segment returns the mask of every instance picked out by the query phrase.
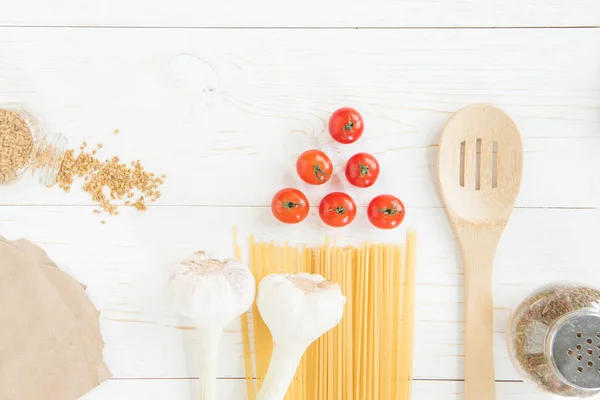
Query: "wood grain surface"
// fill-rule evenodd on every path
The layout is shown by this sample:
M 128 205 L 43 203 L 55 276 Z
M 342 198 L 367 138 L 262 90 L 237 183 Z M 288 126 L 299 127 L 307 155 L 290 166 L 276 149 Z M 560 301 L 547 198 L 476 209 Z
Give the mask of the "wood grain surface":
M 533 288 L 553 280 L 572 280 L 600 285 L 596 253 L 600 222 L 600 44 L 600 5 L 595 0 L 513 1 L 410 1 L 380 0 L 350 7 L 348 3 L 307 1 L 291 10 L 288 4 L 267 0 L 257 2 L 173 0 L 170 4 L 137 0 L 88 2 L 23 0 L 4 8 L 0 16 L 0 103 L 19 103 L 40 117 L 50 132 L 62 132 L 76 148 L 84 141 L 103 144 L 102 155 L 141 161 L 149 170 L 168 175 L 162 198 L 145 213 L 122 207 L 119 218 L 94 215 L 91 199 L 75 187 L 71 193 L 43 187 L 30 178 L 0 190 L 0 234 L 12 238 L 25 237 L 42 245 L 54 260 L 88 286 L 91 298 L 102 312 L 102 330 L 106 343 L 105 358 L 115 378 L 83 398 L 87 400 L 194 399 L 196 340 L 190 322 L 178 317 L 161 294 L 169 266 L 190 252 L 204 248 L 232 256 L 231 229 L 236 226 L 243 241 L 252 233 L 261 238 L 314 244 L 328 235 L 350 244 L 364 240 L 401 241 L 408 226 L 419 231 L 414 399 L 449 400 L 464 399 L 464 294 L 460 254 L 436 185 L 437 146 L 442 128 L 453 112 L 470 103 L 487 102 L 499 106 L 515 120 L 523 137 L 524 163 L 522 190 L 499 247 L 494 266 L 494 342 L 497 400 L 546 399 L 519 376 L 507 356 L 505 333 L 510 312 Z M 281 226 L 271 218 L 269 206 L 273 193 L 286 185 L 304 189 L 314 206 L 327 191 L 348 190 L 360 207 L 352 227 L 335 230 L 322 225 L 315 209 L 301 226 Z M 233 324 L 223 339 L 219 369 L 219 400 L 245 400 L 240 325 Z M 294 158 L 309 147 L 324 148 L 337 166 L 330 186 L 309 189 L 294 172 Z M 369 226 L 364 209 L 373 196 L 388 192 L 399 196 L 407 206 L 407 219 L 399 230 L 385 233 Z M 340 106 L 354 106 L 363 113 L 367 127 L 362 140 L 344 147 L 331 141 L 326 130 L 328 114 Z M 344 160 L 358 151 L 372 152 L 383 167 L 379 182 L 367 191 L 350 188 L 343 178 Z
M 536 26 L 540 27 L 600 26 L 600 4 L 594 0 L 383 0 L 356 2 L 340 0 L 321 1 L 309 0 L 292 5 L 276 0 L 257 0 L 252 2 L 241 0 L 213 1 L 205 0 L 172 0 L 167 3 L 139 0 L 91 0 L 84 2 L 76 0 L 62 0 L 55 2 L 45 2 L 38 0 L 21 0 L 6 6 L 0 16 L 0 26 L 78 26 L 189 27 L 250 27 L 254 28 L 277 27 L 462 27 Z

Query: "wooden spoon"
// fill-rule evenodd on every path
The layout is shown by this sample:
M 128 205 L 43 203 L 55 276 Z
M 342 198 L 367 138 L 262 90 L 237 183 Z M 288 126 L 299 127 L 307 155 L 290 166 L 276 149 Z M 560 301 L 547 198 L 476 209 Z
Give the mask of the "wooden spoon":
M 462 109 L 449 120 L 442 133 L 439 146 L 438 175 L 441 191 L 450 220 L 460 245 L 464 265 L 466 321 L 465 398 L 469 400 L 495 400 L 495 391 L 493 344 L 493 311 L 492 278 L 494 256 L 501 236 L 513 209 L 520 187 L 522 172 L 522 144 L 520 134 L 513 120 L 506 114 L 494 106 L 483 104 L 475 104 Z

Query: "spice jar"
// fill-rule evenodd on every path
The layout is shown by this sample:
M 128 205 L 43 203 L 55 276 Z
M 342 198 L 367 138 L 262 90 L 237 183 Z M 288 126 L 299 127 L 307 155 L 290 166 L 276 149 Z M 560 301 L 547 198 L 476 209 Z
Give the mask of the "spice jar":
M 593 288 L 574 284 L 556 283 L 541 288 L 528 297 L 515 311 L 511 319 L 509 333 L 509 352 L 516 367 L 527 378 L 544 390 L 553 394 L 574 398 L 587 398 L 600 393 L 600 291 Z
M 48 186 L 54 184 L 60 168 L 63 156 L 67 148 L 67 139 L 60 134 L 49 134 L 34 116 L 21 107 L 10 105 L 0 105 L 0 186 L 15 182 L 27 171 L 31 172 L 41 184 Z

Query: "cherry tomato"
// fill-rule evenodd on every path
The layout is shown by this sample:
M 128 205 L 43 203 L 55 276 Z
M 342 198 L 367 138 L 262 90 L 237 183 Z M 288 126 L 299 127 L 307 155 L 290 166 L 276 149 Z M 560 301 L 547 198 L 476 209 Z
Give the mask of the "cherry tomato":
M 319 207 L 319 215 L 323 222 L 328 225 L 334 227 L 340 227 L 345 226 L 352 222 L 356 215 L 356 206 L 354 200 L 347 194 L 340 192 L 334 192 L 325 196 L 321 201 Z
M 392 229 L 398 227 L 404 219 L 405 215 L 405 211 L 404 204 L 396 197 L 392 195 L 381 195 L 374 198 L 369 204 L 367 210 L 369 221 L 375 226 L 382 229 Z
M 307 217 L 309 210 L 309 203 L 307 197 L 301 191 L 291 188 L 286 188 L 277 192 L 273 198 L 271 205 L 272 212 L 276 219 L 284 223 L 292 224 L 301 222 Z
M 375 157 L 367 153 L 358 153 L 351 157 L 346 164 L 345 174 L 347 179 L 352 185 L 363 188 L 373 185 L 378 178 L 380 169 L 379 164 Z
M 346 107 L 339 109 L 333 113 L 329 120 L 329 132 L 333 139 L 341 143 L 346 144 L 352 143 L 358 140 L 361 136 L 364 130 L 364 122 L 362 117 L 359 112 L 351 108 Z
M 331 160 L 326 154 L 319 150 L 314 149 L 312 150 L 307 150 L 298 157 L 296 167 L 298 174 L 302 180 L 309 184 L 318 185 L 325 183 L 330 179 L 333 168 Z

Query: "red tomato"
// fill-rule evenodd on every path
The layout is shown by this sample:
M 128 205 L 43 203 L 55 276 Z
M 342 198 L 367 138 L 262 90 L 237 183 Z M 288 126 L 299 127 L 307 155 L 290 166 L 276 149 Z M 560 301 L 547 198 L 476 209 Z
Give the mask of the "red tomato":
M 333 168 L 332 163 L 328 156 L 320 150 L 312 149 L 314 150 L 307 150 L 298 157 L 296 167 L 298 174 L 302 180 L 309 184 L 318 185 L 325 183 L 330 179 Z
M 347 179 L 352 185 L 363 188 L 373 185 L 378 178 L 380 169 L 379 164 L 375 157 L 367 153 L 358 153 L 351 157 L 346 164 L 345 174 Z
M 273 198 L 271 206 L 272 212 L 276 219 L 284 223 L 298 223 L 302 221 L 307 217 L 309 210 L 309 202 L 305 195 L 301 191 L 291 188 L 286 188 L 277 192 Z
M 364 122 L 362 117 L 359 112 L 351 108 L 346 107 L 339 109 L 333 113 L 329 120 L 329 132 L 333 139 L 341 143 L 346 144 L 353 143 L 361 137 L 364 129 Z
M 398 227 L 402 222 L 405 216 L 405 211 L 404 204 L 396 197 L 392 195 L 381 195 L 374 198 L 369 204 L 367 210 L 369 221 L 375 226 L 382 229 L 392 229 Z
M 347 194 L 340 192 L 334 192 L 325 196 L 321 201 L 319 207 L 319 214 L 323 222 L 328 225 L 334 227 L 340 227 L 345 226 L 352 222 L 356 215 L 356 206 L 354 200 Z

